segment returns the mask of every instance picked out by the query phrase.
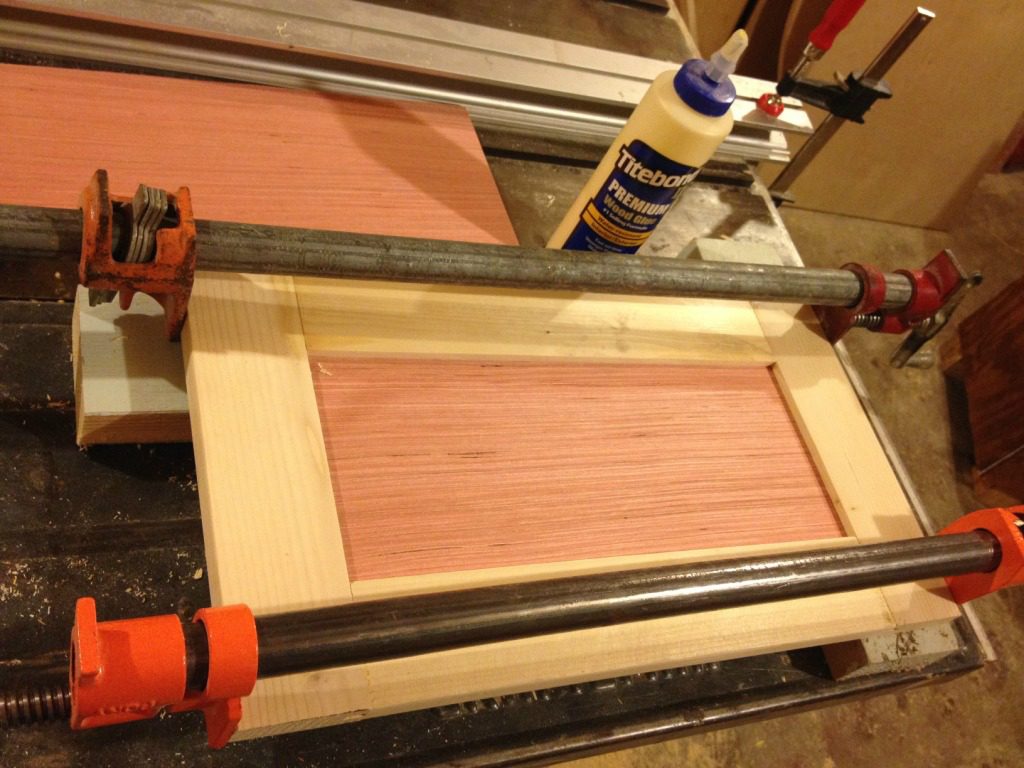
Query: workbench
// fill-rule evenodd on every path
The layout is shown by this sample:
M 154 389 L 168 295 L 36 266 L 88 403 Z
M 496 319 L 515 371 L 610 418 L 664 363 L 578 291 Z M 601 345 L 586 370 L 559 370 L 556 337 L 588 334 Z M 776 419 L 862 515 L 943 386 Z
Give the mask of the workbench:
M 74 389 L 70 362 L 72 304 L 52 301 L 0 300 L 0 556 L 7 574 L 0 588 L 0 696 L 67 678 L 67 639 L 76 597 L 98 595 L 109 617 L 190 611 L 210 604 L 194 463 L 191 444 L 95 446 L 83 451 L 75 447 Z M 379 718 L 352 724 L 236 744 L 216 754 L 208 750 L 199 714 L 192 713 L 115 728 L 72 732 L 64 722 L 0 731 L 0 765 L 42 761 L 145 765 L 167 764 L 404 766 L 449 763 L 486 766 L 539 764 L 722 727 L 949 677 L 979 668 L 985 653 L 968 621 L 952 624 L 955 651 L 920 664 L 895 661 L 872 673 L 835 681 L 821 649 L 811 648 L 544 690 Z M 717 166 L 686 190 L 684 199 L 651 239 L 652 253 L 673 256 L 694 237 L 723 238 L 770 247 L 789 264 L 799 264 L 799 255 L 761 185 L 740 165 Z M 483 135 L 490 165 L 521 245 L 541 247 L 601 156 L 591 148 L 558 148 L 564 162 L 551 157 L 551 145 L 498 135 L 492 129 Z M 67 268 L 17 284 L 16 296 L 67 297 Z M 567 1 L 563 13 L 576 11 Z
M 209 603 L 191 445 L 75 447 L 70 350 L 71 304 L 4 300 L 0 305 L 0 411 L 2 415 L 0 501 L 4 519 L 0 547 L 9 575 L 0 594 L 0 669 L 11 691 L 21 682 L 37 684 L 66 676 L 65 646 L 75 597 L 100 594 L 110 615 L 172 612 Z M 982 651 L 968 623 L 958 621 L 959 650 L 919 668 L 898 665 L 874 674 L 833 681 L 821 649 L 806 649 L 462 704 L 234 745 L 226 751 L 209 754 L 198 715 L 192 714 L 109 729 L 72 733 L 64 723 L 3 731 L 0 762 L 11 763 L 24 757 L 88 755 L 105 763 L 162 764 L 172 757 L 191 764 L 206 760 L 221 765 L 301 762 L 306 765 L 428 765 L 458 758 L 471 765 L 514 765 L 602 751 L 788 712 L 967 672 L 983 663 Z M 684 201 L 657 233 L 652 249 L 675 249 L 695 236 L 723 237 L 770 246 L 795 259 L 795 249 L 762 187 L 703 182 L 689 187 Z M 491 166 L 521 243 L 540 244 L 590 170 L 546 161 L 491 156 Z

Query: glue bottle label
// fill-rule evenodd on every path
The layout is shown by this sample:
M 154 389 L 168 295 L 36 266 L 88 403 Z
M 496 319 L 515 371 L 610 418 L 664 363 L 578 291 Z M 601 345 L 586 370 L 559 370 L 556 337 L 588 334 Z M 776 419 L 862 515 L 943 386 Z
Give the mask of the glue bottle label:
M 563 247 L 572 250 L 587 250 L 633 254 L 645 242 L 666 212 L 670 209 L 682 187 L 694 179 L 700 169 L 675 162 L 657 152 L 641 140 L 635 139 L 628 144 L 620 145 L 614 168 L 607 179 L 583 208 L 576 226 L 570 234 Z

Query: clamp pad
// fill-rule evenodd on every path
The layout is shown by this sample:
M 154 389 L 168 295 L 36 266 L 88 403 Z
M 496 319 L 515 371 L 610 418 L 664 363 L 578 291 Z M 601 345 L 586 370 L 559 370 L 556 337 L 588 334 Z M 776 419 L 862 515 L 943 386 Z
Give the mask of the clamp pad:
M 991 572 L 966 574 L 946 578 L 947 584 L 954 599 L 961 604 L 1006 587 L 1024 583 L 1024 506 L 980 510 L 966 515 L 940 531 L 940 535 L 971 532 L 977 530 L 984 530 L 995 536 L 999 543 L 1001 555 L 999 565 Z
M 859 278 L 862 288 L 860 299 L 852 307 L 818 306 L 814 307 L 826 337 L 833 344 L 839 341 L 854 324 L 857 317 L 877 312 L 884 304 L 887 288 L 884 274 L 876 266 L 847 263 L 840 268 L 852 272 Z
M 258 671 L 258 642 L 255 620 L 250 609 L 245 604 L 198 610 L 193 621 L 205 627 L 209 654 L 209 666 L 206 687 L 202 693 L 186 700 L 182 705 L 173 707 L 173 711 L 202 709 L 207 730 L 209 747 L 216 748 L 225 746 L 237 729 L 242 713 L 241 698 L 250 694 L 256 682 Z

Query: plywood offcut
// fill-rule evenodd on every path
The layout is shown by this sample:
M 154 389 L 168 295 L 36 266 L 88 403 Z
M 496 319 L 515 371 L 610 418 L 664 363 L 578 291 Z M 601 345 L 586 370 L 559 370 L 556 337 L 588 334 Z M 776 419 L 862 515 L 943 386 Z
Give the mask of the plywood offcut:
M 109 170 L 113 192 L 131 195 L 140 183 L 172 190 L 188 185 L 198 218 L 252 223 L 483 242 L 515 243 L 514 235 L 472 126 L 461 109 L 426 103 L 386 102 L 257 86 L 150 77 L 105 72 L 0 64 L 0 168 L 0 204 L 76 208 L 79 194 L 97 167 Z M 159 308 L 141 295 L 132 314 L 124 315 L 115 304 L 90 308 L 82 290 L 76 299 L 76 389 L 77 439 L 80 444 L 189 440 L 190 430 L 179 345 L 159 342 Z

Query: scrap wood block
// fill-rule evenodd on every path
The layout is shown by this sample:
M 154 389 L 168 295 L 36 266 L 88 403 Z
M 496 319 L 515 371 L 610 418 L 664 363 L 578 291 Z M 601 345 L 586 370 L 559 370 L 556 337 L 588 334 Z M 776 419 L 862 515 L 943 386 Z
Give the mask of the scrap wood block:
M 165 324 L 163 308 L 147 295 L 136 295 L 132 312 L 123 312 L 116 301 L 90 308 L 87 289 L 79 285 L 76 293 L 72 333 L 76 418 L 76 438 L 79 445 L 132 442 L 143 443 L 188 442 L 191 438 L 184 370 L 178 346 L 162 340 Z
M 789 551 L 919 535 L 917 524 L 835 356 L 806 312 L 738 303 L 422 286 L 199 273 L 182 344 L 213 603 L 248 602 L 258 614 L 371 598 L 747 554 Z M 478 484 L 509 490 L 503 520 L 520 519 L 527 536 L 485 541 L 483 549 L 502 550 L 500 559 L 480 558 L 480 547 L 460 564 L 441 557 L 403 564 L 401 571 L 360 570 L 356 549 L 350 561 L 336 498 L 346 504 L 346 486 L 332 471 L 312 363 L 330 358 L 424 372 L 499 364 L 513 374 L 554 372 L 554 378 L 519 382 L 577 414 L 565 422 L 544 415 L 535 428 L 549 430 L 541 447 L 565 473 L 546 465 L 533 490 L 566 499 L 547 516 L 558 521 L 588 512 L 585 463 L 607 458 L 590 449 L 608 417 L 643 377 L 670 387 L 650 400 L 644 426 L 618 424 L 620 440 L 662 440 L 642 444 L 643 466 L 628 461 L 593 464 L 596 474 L 655 471 L 665 507 L 683 504 L 691 491 L 673 484 L 673 468 L 692 485 L 700 473 L 684 467 L 688 438 L 656 434 L 675 387 L 713 376 L 739 387 L 752 376 L 748 397 L 765 398 L 776 387 L 763 453 L 803 462 L 800 503 L 762 467 L 728 498 L 731 514 L 701 517 L 702 542 L 655 541 L 668 520 L 685 533 L 694 523 L 656 515 L 621 521 L 581 559 L 573 541 L 515 554 L 540 517 L 513 508 L 530 489 L 503 471 Z M 246 87 L 93 73 L 50 73 L 10 68 L 2 72 L 34 110 L 35 122 L 21 123 L 11 101 L 4 107 L 17 155 L 39 155 L 46 179 L 88 174 L 106 164 L 115 183 L 190 184 L 199 217 L 243 220 L 256 209 L 272 223 L 371 231 L 383 221 L 394 222 L 400 234 L 510 242 L 513 236 L 466 116 L 442 107 L 400 106 Z M 868 632 L 949 618 L 959 613 L 938 585 L 925 583 L 563 633 L 262 681 L 245 704 L 240 739 L 516 691 L 854 638 Z M 114 166 L 137 149 L 112 116 L 89 106 L 124 102 L 146 104 L 147 125 L 170 124 L 170 151 Z M 749 526 L 766 512 L 759 501 L 768 486 L 789 499 L 777 498 L 778 523 L 793 540 L 734 545 L 738 520 Z M 769 461 L 725 455 L 707 476 L 709 484 L 742 477 L 743 468 Z M 719 430 L 757 433 L 767 424 L 751 413 L 737 426 L 714 398 Z M 66 129 L 52 119 L 68 97 L 92 130 Z M 607 519 L 621 506 L 659 507 L 638 488 L 598 510 Z M 530 396 L 517 396 L 496 411 L 512 426 L 527 419 Z M 628 385 L 601 394 L 578 383 L 597 375 L 593 366 Z M 442 542 L 449 531 L 440 519 L 410 535 Z M 72 205 L 51 188 L 50 197 L 8 200 L 31 204 Z M 590 422 L 577 401 L 592 394 L 601 417 Z M 809 507 L 826 514 L 809 524 L 785 512 Z M 475 422 L 486 423 L 488 395 L 477 392 Z M 389 535 L 393 521 L 384 517 L 360 523 Z M 438 509 L 449 491 L 418 489 Z M 381 218 L 381 204 L 396 201 L 413 206 Z M 576 383 L 577 389 L 544 392 L 543 381 Z M 109 133 L 116 152 L 83 138 Z M 456 478 L 464 516 L 472 496 Z M 423 449 L 422 438 L 409 432 L 410 454 Z M 184 165 L 195 147 L 204 167 Z M 575 539 L 592 537 L 590 523 Z

